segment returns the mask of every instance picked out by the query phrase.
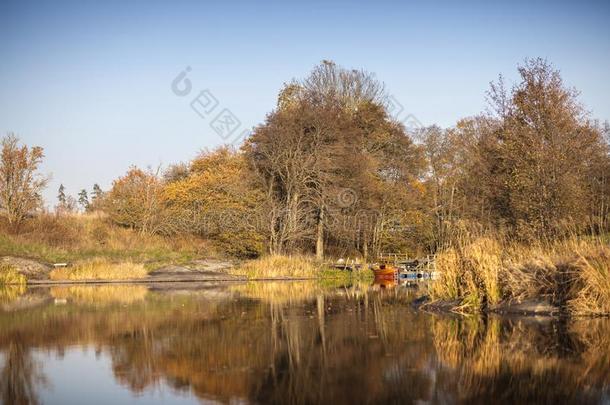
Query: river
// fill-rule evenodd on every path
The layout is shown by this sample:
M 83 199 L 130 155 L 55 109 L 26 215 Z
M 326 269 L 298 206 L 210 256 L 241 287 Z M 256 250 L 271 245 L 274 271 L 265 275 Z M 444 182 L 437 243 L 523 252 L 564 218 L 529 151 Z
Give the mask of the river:
M 111 404 L 134 403 L 148 404 L 217 403 L 305 404 L 544 403 L 610 403 L 610 321 L 605 319 L 575 320 L 544 318 L 461 317 L 447 314 L 432 314 L 413 309 L 411 302 L 423 293 L 425 286 L 340 285 L 315 282 L 261 282 L 255 283 L 74 286 L 0 289 L 0 400 L 6 404 Z

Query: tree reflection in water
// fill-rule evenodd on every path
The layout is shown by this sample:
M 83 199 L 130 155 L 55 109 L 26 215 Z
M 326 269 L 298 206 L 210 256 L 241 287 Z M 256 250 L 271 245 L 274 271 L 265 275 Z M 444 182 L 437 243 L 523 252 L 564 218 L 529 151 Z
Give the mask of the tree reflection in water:
M 3 404 L 23 405 L 30 404 L 37 404 L 40 402 L 36 390 L 36 385 L 44 385 L 48 382 L 41 370 L 40 364 L 34 360 L 30 350 L 22 344 L 18 342 L 10 342 L 2 351 L 2 367 L 0 373 L 0 398 Z
M 0 312 L 0 348 L 3 360 L 1 393 L 4 403 L 36 403 L 38 387 L 45 382 L 40 368 L 29 353 L 36 348 L 58 353 L 71 346 L 93 347 L 99 355 L 111 358 L 114 381 L 138 394 L 162 385 L 201 399 L 211 399 L 225 403 L 237 400 L 261 403 L 411 403 L 417 401 L 444 402 L 599 402 L 608 397 L 610 340 L 609 320 L 564 321 L 488 318 L 459 318 L 426 314 L 412 310 L 409 302 L 418 295 L 415 291 L 399 288 L 374 290 L 365 285 L 326 287 L 311 283 L 253 283 L 240 285 L 208 287 L 189 291 L 180 291 L 133 286 L 79 287 L 45 290 L 44 294 L 67 301 L 66 305 L 42 305 L 25 307 L 16 301 L 9 307 L 22 309 Z M 26 291 L 14 300 L 27 300 L 30 293 L 40 297 L 43 291 Z

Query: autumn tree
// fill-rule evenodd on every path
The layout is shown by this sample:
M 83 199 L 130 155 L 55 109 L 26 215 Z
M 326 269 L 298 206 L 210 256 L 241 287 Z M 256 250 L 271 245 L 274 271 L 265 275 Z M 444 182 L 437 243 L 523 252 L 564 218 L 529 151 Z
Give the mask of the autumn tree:
M 243 154 L 227 147 L 222 147 L 213 151 L 204 151 L 187 165 L 172 166 L 164 176 L 163 201 L 172 219 L 172 223 L 182 232 L 194 234 L 216 241 L 224 250 L 237 256 L 246 257 L 257 256 L 264 251 L 260 228 L 260 218 L 262 206 L 262 193 L 251 184 Z
M 492 84 L 488 95 L 492 112 L 461 120 L 455 127 L 445 130 L 430 127 L 422 135 L 422 143 L 426 151 L 428 166 L 427 179 L 429 204 L 434 220 L 434 232 L 438 247 L 450 242 L 455 223 L 528 239 L 556 236 L 566 228 L 577 232 L 593 222 L 598 230 L 607 226 L 607 187 L 608 147 L 602 136 L 603 129 L 589 119 L 583 108 L 577 101 L 577 92 L 564 86 L 558 71 L 542 59 L 526 60 L 524 65 L 519 67 L 520 81 L 508 90 L 501 78 Z
M 12 133 L 2 139 L 1 143 L 0 172 L 0 206 L 4 209 L 9 223 L 14 229 L 18 229 L 28 215 L 41 207 L 42 203 L 41 193 L 49 180 L 37 172 L 44 156 L 42 147 L 34 147 L 20 146 L 18 138 Z
M 351 245 L 358 244 L 364 252 L 371 246 L 380 247 L 387 220 L 387 210 L 393 201 L 388 197 L 393 187 L 410 186 L 409 178 L 418 170 L 418 150 L 405 133 L 404 127 L 390 118 L 385 109 L 383 85 L 366 72 L 345 69 L 325 60 L 305 80 L 291 82 L 279 93 L 277 109 L 270 114 L 265 123 L 257 128 L 245 146 L 246 155 L 267 197 L 269 220 L 268 234 L 271 253 L 279 253 L 313 247 L 319 259 L 323 256 L 326 240 L 331 239 L 340 244 L 344 234 L 351 233 Z M 360 211 L 366 211 L 367 226 L 361 226 L 347 218 Z
M 592 124 L 577 98 L 578 93 L 564 85 L 559 72 L 543 59 L 528 60 L 518 68 L 521 80 L 508 92 L 496 85 L 492 86 L 490 98 L 502 122 L 496 134 L 498 145 L 497 159 L 503 175 L 504 205 L 508 214 L 507 221 L 518 234 L 525 237 L 549 236 L 563 224 L 579 224 L 587 222 L 587 205 L 584 201 L 590 197 L 590 162 L 601 157 L 603 150 L 601 133 Z
M 157 172 L 151 170 L 145 171 L 133 166 L 124 176 L 116 180 L 108 194 L 104 206 L 111 220 L 117 224 L 139 230 L 141 234 L 172 233 L 172 224 L 163 204 L 162 195 L 163 187 Z

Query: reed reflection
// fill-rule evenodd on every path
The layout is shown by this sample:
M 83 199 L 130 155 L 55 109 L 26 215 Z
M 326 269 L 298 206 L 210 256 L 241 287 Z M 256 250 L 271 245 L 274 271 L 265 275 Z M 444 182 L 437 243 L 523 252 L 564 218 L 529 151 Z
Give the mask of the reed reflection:
M 324 286 L 313 283 L 288 283 L 282 282 L 210 287 L 195 291 L 176 291 L 136 286 L 107 286 L 101 289 L 77 288 L 25 292 L 19 299 L 47 294 L 48 300 L 38 299 L 38 305 L 0 312 L 0 350 L 4 359 L 13 359 L 3 365 L 3 398 L 35 402 L 41 385 L 43 369 L 27 354 L 35 350 L 57 354 L 74 346 L 94 348 L 97 354 L 111 359 L 113 382 L 138 394 L 162 385 L 203 400 L 279 403 L 367 403 L 374 402 L 407 403 L 418 401 L 445 402 L 476 402 L 577 401 L 587 403 L 600 402 L 609 391 L 608 361 L 610 353 L 610 323 L 606 320 L 570 322 L 447 317 L 416 312 L 410 306 L 418 291 L 399 286 L 389 289 L 371 288 L 367 284 Z

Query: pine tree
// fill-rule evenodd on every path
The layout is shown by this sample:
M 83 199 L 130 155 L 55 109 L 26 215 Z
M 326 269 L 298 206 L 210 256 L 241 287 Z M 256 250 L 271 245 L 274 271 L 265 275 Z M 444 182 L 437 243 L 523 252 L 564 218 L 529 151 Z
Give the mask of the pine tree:
M 79 192 L 78 196 L 79 196 L 78 202 L 81 207 L 86 211 L 89 210 L 90 205 L 87 190 L 83 189 Z
M 57 196 L 59 203 L 60 206 L 65 206 L 66 202 L 66 199 L 65 188 L 63 184 L 60 184 L 60 186 L 58 190 L 58 196 Z
M 93 185 L 92 200 L 93 201 L 98 199 L 103 193 L 103 192 L 100 186 L 97 183 Z

